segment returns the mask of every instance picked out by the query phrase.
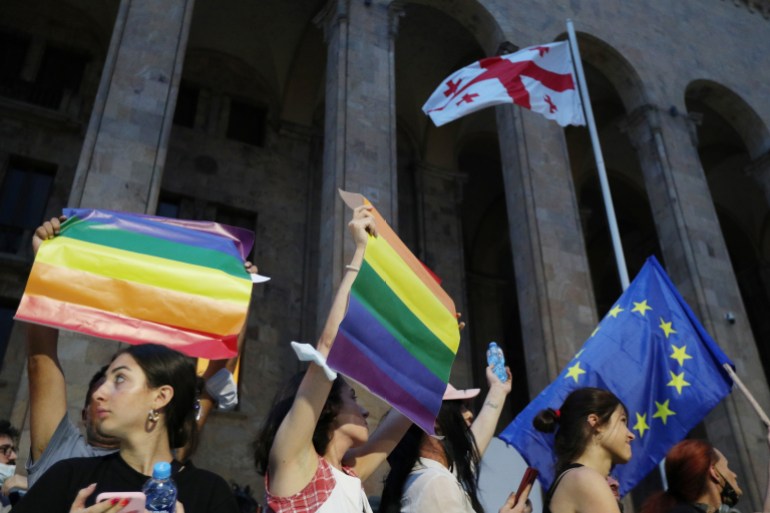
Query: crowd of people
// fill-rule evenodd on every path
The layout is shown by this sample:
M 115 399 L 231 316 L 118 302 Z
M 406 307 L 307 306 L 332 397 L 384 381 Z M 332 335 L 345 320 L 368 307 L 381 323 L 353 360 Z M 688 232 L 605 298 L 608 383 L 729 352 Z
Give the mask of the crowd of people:
M 119 497 L 98 504 L 95 500 L 100 492 L 128 493 L 140 490 L 157 462 L 169 462 L 178 488 L 177 513 L 263 511 L 246 490 L 231 487 L 224 479 L 191 463 L 200 431 L 212 407 L 229 408 L 237 401 L 232 375 L 234 361 L 212 362 L 202 378 L 197 376 L 193 360 L 172 349 L 156 344 L 131 345 L 117 353 L 91 380 L 82 411 L 85 436 L 67 414 L 65 378 L 58 360 L 58 332 L 50 328 L 27 325 L 30 408 L 30 447 L 25 476 L 16 470 L 18 431 L 7 421 L 0 421 L 0 511 L 26 512 L 117 513 L 129 502 Z M 298 358 L 309 363 L 306 370 L 291 378 L 277 395 L 253 445 L 256 472 L 264 476 L 266 511 L 281 513 L 373 513 L 362 483 L 387 461 L 389 468 L 378 509 L 379 513 L 483 513 L 479 492 L 480 462 L 494 434 L 514 377 L 506 367 L 507 379 L 501 380 L 489 366 L 486 370 L 488 392 L 476 416 L 470 406 L 480 389 L 459 390 L 448 384 L 435 425 L 435 437 L 427 434 L 396 410 L 390 410 L 370 434 L 367 411 L 358 403 L 354 387 L 325 363 L 345 314 L 351 287 L 362 264 L 367 243 L 378 232 L 370 207 L 357 207 L 348 226 L 356 249 L 339 285 L 317 345 L 291 343 Z M 608 390 L 582 387 L 572 392 L 558 409 L 543 409 L 534 420 L 536 430 L 555 434 L 556 478 L 544 498 L 544 513 L 622 512 L 622 507 L 610 477 L 611 468 L 631 460 L 634 435 L 628 427 L 628 413 L 621 400 Z M 665 465 L 669 488 L 647 499 L 641 513 L 727 512 L 734 507 L 742 491 L 722 452 L 702 440 L 684 440 L 670 450 Z M 497 513 L 531 513 L 530 485 L 518 495 L 512 492 Z M 33 237 L 33 250 L 59 233 L 61 220 L 54 218 L 40 226 Z M 766 496 L 763 512 L 770 513 L 770 495 Z M 247 271 L 256 273 L 256 267 L 246 262 Z

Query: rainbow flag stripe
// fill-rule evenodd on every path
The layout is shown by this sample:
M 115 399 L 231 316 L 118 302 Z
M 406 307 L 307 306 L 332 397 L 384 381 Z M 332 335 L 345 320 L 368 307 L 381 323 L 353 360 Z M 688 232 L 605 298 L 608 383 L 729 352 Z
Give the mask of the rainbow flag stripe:
M 370 238 L 361 269 L 352 287 L 348 309 L 328 358 L 329 366 L 356 380 L 397 409 L 430 434 L 434 434 L 434 425 L 457 351 L 460 337 L 454 303 L 431 274 L 401 241 L 377 211 L 373 209 L 379 236 Z M 350 208 L 369 203 L 363 196 L 339 191 Z
M 237 355 L 237 337 L 245 321 L 253 283 L 242 264 L 253 242 L 252 232 L 214 223 L 177 220 L 159 217 L 89 209 L 67 209 L 63 212 L 68 218 L 57 237 L 43 242 L 37 254 L 15 319 L 22 320 L 134 344 L 152 342 L 167 345 L 189 355 L 214 359 L 226 358 Z

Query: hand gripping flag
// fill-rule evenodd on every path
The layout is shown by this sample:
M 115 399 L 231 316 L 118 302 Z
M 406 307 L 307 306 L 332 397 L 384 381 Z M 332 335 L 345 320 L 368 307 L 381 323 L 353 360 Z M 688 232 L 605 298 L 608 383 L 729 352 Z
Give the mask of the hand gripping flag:
M 429 434 L 433 434 L 435 419 L 439 411 L 459 342 L 460 336 L 454 303 L 418 259 L 410 252 L 377 211 L 373 209 L 379 237 L 370 237 L 362 266 L 352 286 L 347 314 L 341 324 L 327 361 L 332 368 L 356 380 L 413 421 Z M 351 209 L 369 203 L 363 196 L 341 191 L 342 198 Z
M 65 209 L 66 219 L 58 236 L 41 244 L 31 271 L 26 288 L 16 315 L 16 319 L 134 344 L 151 342 L 166 345 L 191 356 L 219 359 L 237 356 L 237 337 L 245 321 L 253 282 L 244 267 L 244 261 L 253 243 L 253 232 L 210 222 L 199 222 L 90 209 Z
M 422 110 L 431 117 L 436 126 L 440 126 L 465 115 L 490 106 L 507 103 L 513 103 L 542 114 L 548 119 L 555 120 L 560 126 L 575 125 L 585 125 L 580 97 L 576 85 L 568 42 L 560 42 L 529 47 L 512 54 L 486 58 L 459 70 L 444 80 L 423 106 Z
M 515 446 L 528 463 L 539 471 L 541 484 L 548 489 L 554 478 L 553 434 L 540 433 L 532 425 L 532 420 L 540 410 L 547 408 L 558 409 L 572 389 L 589 386 L 611 390 L 628 408 L 629 424 L 636 437 L 631 444 L 633 455 L 629 463 L 617 467 L 613 473 L 620 483 L 621 495 L 626 493 L 663 459 L 669 448 L 682 439 L 718 403 L 731 391 L 732 382 L 722 364 L 733 364 L 707 333 L 654 257 L 650 257 L 637 276 L 561 374 L 523 410 L 501 434 L 500 438 Z

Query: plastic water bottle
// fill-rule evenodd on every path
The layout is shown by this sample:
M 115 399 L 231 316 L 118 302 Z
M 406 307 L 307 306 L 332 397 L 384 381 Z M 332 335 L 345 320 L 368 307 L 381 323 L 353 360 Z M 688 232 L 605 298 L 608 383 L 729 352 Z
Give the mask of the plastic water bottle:
M 151 512 L 174 513 L 176 504 L 177 490 L 175 483 L 171 478 L 171 467 L 169 463 L 165 462 L 157 462 L 153 468 L 152 477 L 146 482 L 142 488 L 142 492 L 146 495 L 146 509 Z
M 495 341 L 489 343 L 487 354 L 487 364 L 493 366 L 493 371 L 501 382 L 506 382 L 508 378 L 505 366 L 505 358 L 502 350 Z

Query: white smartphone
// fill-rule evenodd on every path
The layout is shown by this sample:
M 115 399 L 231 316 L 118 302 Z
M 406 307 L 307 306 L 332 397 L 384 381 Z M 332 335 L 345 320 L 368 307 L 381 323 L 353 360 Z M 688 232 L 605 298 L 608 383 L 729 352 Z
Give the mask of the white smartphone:
M 99 494 L 96 499 L 97 504 L 106 500 L 117 499 L 122 500 L 127 499 L 129 500 L 128 504 L 119 511 L 122 513 L 145 513 L 145 507 L 146 497 L 144 493 L 140 492 L 105 492 Z

